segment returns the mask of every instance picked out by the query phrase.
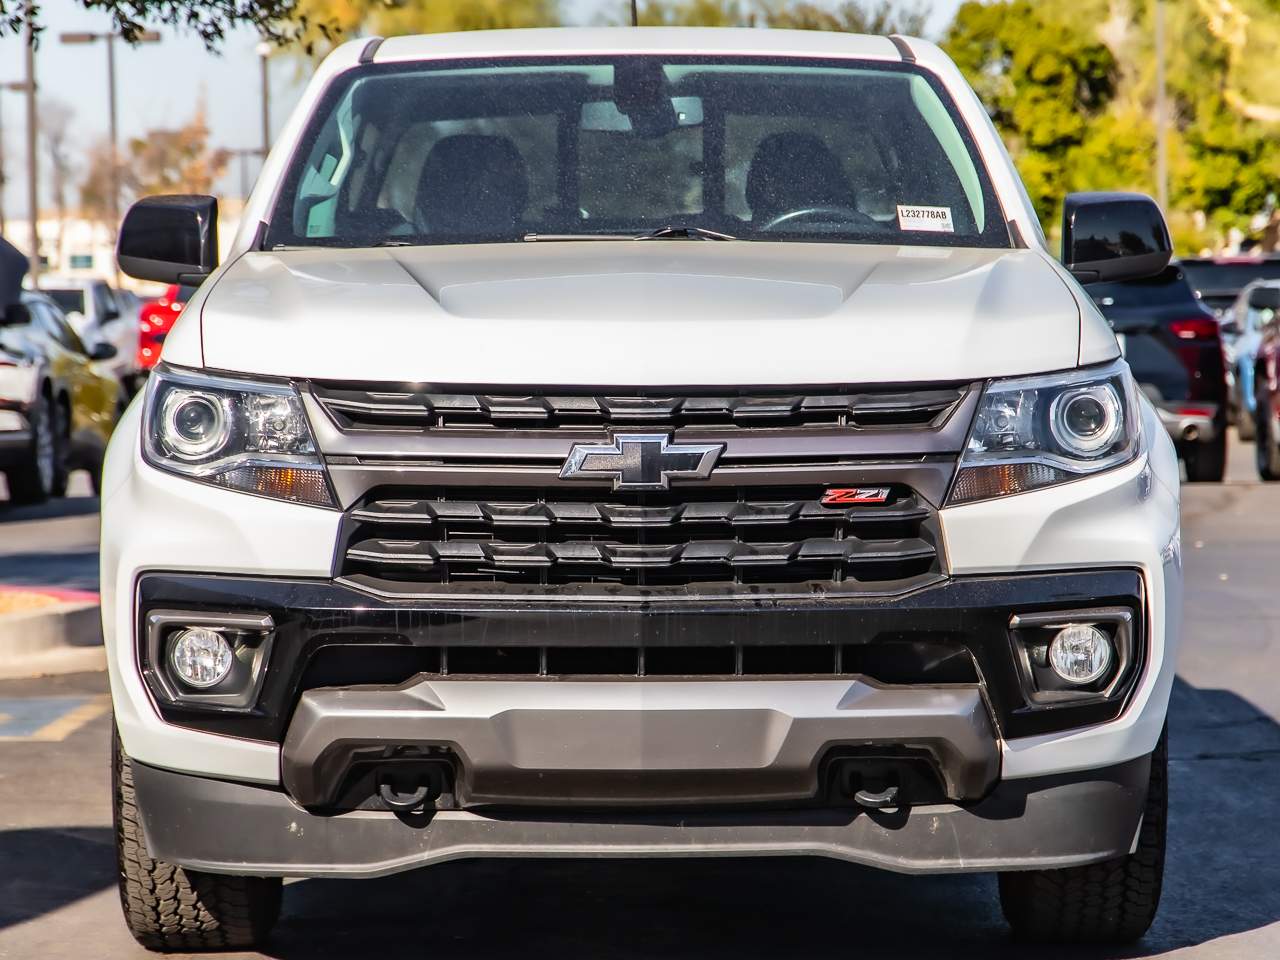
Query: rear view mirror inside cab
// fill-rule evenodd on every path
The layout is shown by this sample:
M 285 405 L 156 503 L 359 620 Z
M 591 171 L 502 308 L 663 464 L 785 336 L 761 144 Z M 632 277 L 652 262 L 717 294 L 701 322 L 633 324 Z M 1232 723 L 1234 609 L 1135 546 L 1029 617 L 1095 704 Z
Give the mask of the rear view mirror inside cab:
M 583 105 L 580 127 L 585 132 L 609 132 L 624 133 L 633 131 L 632 119 L 622 112 L 613 100 L 590 101 Z M 693 127 L 700 126 L 704 119 L 702 98 L 698 97 L 674 97 L 670 101 L 674 110 L 677 127 Z

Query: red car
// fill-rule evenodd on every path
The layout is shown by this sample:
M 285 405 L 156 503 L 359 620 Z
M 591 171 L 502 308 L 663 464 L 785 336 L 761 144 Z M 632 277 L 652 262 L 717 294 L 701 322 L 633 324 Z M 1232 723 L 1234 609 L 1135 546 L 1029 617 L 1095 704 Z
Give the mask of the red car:
M 196 286 L 170 285 L 162 297 L 147 304 L 140 311 L 139 330 L 138 367 L 144 371 L 152 369 L 160 358 L 162 343 L 188 301 L 195 294 Z

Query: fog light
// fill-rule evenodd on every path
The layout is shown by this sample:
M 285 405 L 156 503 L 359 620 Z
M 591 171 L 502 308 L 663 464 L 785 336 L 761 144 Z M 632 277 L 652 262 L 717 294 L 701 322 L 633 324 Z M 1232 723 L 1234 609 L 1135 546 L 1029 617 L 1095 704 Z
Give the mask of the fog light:
M 172 643 L 170 661 L 178 678 L 189 686 L 202 689 L 214 686 L 222 681 L 228 674 L 234 662 L 233 652 L 229 643 L 221 633 L 204 627 L 191 627 L 183 630 L 177 634 Z
M 1110 667 L 1113 657 L 1112 645 L 1107 635 L 1095 626 L 1083 624 L 1072 624 L 1060 630 L 1051 641 L 1048 652 L 1049 663 L 1054 672 L 1065 681 L 1075 684 L 1089 684 L 1101 678 Z

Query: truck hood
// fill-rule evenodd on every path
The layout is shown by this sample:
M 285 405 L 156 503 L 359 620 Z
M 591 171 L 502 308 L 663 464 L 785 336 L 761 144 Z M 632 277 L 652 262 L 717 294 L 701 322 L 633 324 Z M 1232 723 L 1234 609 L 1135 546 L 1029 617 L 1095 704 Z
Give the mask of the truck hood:
M 570 385 L 743 385 L 949 381 L 1023 374 L 1074 367 L 1080 358 L 1081 308 L 1054 266 L 1042 252 L 828 244 L 598 241 L 358 250 L 315 249 L 248 253 L 237 260 L 213 283 L 200 311 L 204 366 L 233 371 L 325 379 L 475 384 Z

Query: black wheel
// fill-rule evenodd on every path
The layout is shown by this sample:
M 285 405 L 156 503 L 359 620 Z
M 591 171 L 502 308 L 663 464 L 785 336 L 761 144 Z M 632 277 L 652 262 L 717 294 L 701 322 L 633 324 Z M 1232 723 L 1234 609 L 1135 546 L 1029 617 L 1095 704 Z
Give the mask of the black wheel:
M 1244 398 L 1240 395 L 1237 399 L 1237 417 L 1235 422 L 1238 438 L 1243 442 L 1248 442 L 1254 440 L 1256 433 L 1256 422 L 1253 415 L 1248 409 L 1244 402 Z M 1236 391 L 1240 390 L 1237 385 Z
M 54 434 L 55 451 L 54 474 L 51 495 L 58 498 L 66 496 L 70 475 L 70 445 L 71 423 L 70 412 L 65 403 L 61 402 L 55 405 L 56 419 L 56 428 Z
M 1160 901 L 1164 868 L 1167 809 L 1167 731 L 1163 733 L 1151 758 L 1149 785 L 1136 852 L 1096 864 L 1072 868 L 1003 873 L 998 877 L 1002 911 L 1018 939 L 1039 943 L 1129 944 L 1143 937 L 1153 921 Z
M 19 463 L 6 471 L 11 501 L 17 504 L 36 504 L 44 502 L 54 495 L 59 457 L 56 426 L 57 420 L 53 402 L 43 392 L 29 414 L 32 436 L 30 444 Z
M 280 914 L 282 879 L 229 876 L 196 872 L 153 859 L 145 846 L 133 785 L 131 764 L 116 735 L 113 739 L 114 818 L 121 904 L 127 925 L 137 942 L 153 951 L 247 950 L 262 943 Z
M 1256 396 L 1255 413 L 1256 434 L 1255 439 L 1256 463 L 1258 474 L 1262 480 L 1271 482 L 1280 481 L 1280 447 L 1278 447 L 1273 418 L 1269 414 L 1271 407 L 1269 398 L 1264 390 L 1259 389 Z
M 1213 440 L 1188 444 L 1185 449 L 1184 456 L 1188 481 L 1193 482 L 1221 482 L 1225 475 L 1227 453 L 1225 432 L 1219 432 Z

